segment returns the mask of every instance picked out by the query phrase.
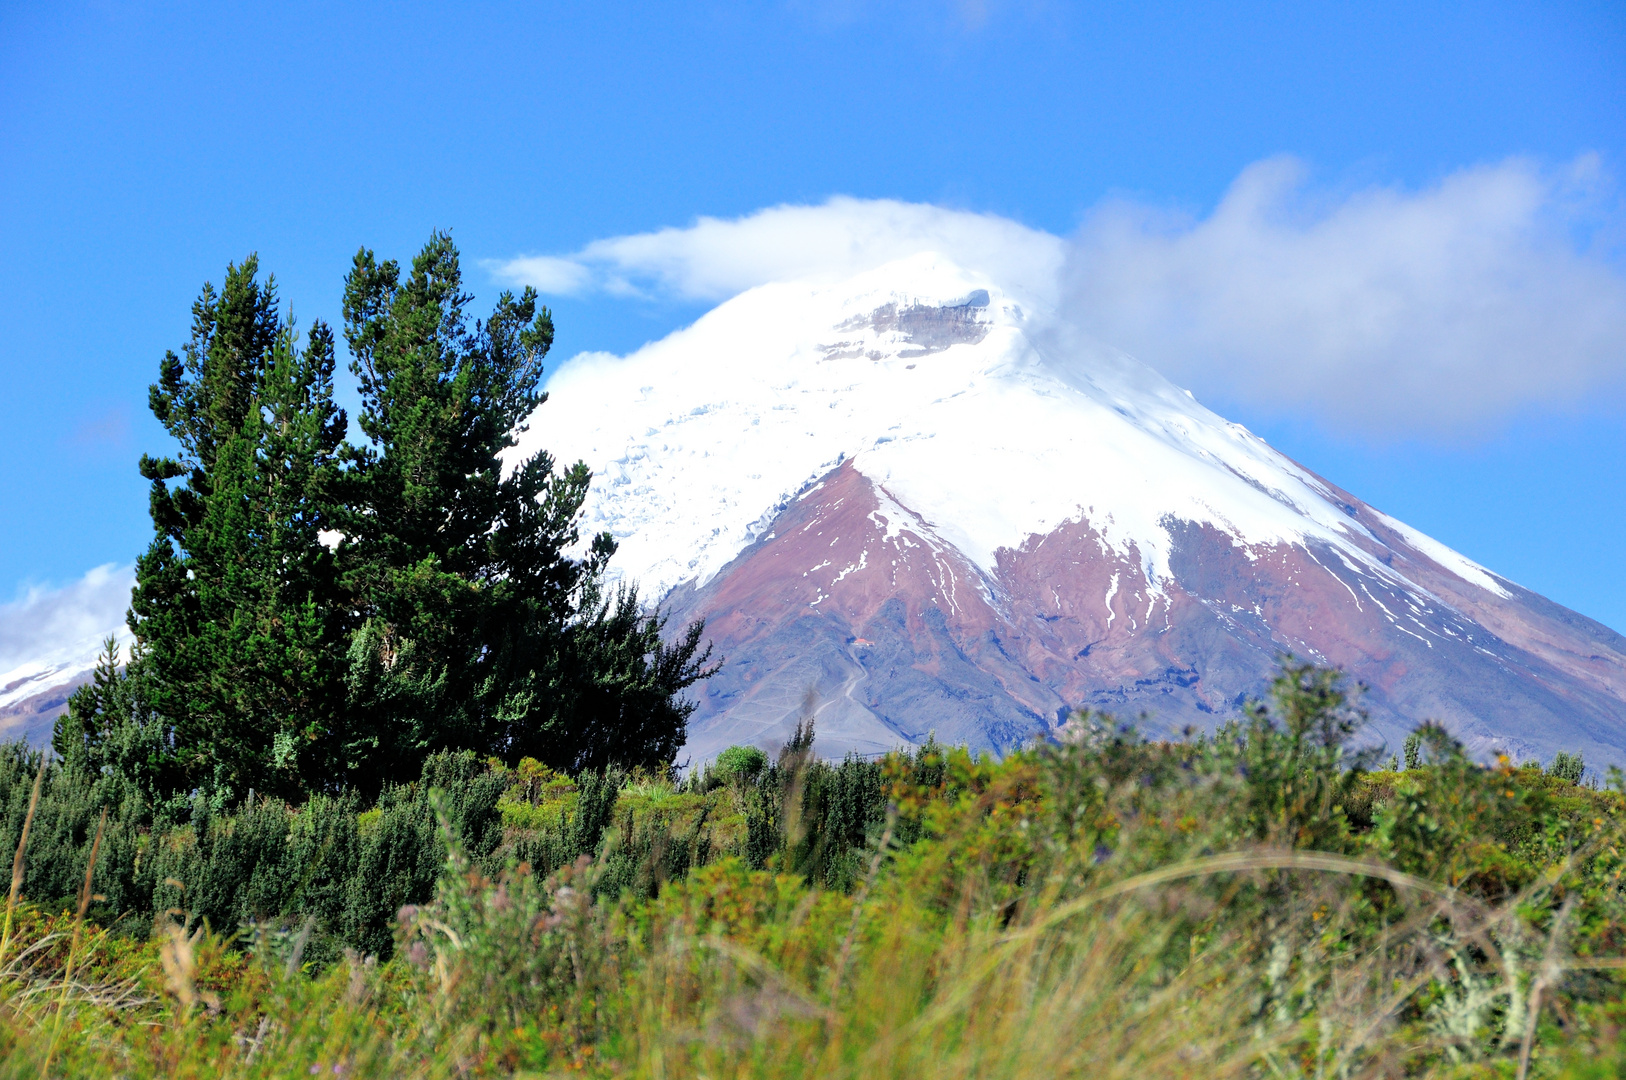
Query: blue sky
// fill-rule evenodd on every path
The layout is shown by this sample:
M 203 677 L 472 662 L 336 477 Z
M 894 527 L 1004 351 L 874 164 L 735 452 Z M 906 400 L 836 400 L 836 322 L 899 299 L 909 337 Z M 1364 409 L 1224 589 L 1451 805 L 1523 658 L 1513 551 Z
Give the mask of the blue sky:
M 0 295 L 0 598 L 70 584 L 98 564 L 130 562 L 149 537 L 138 454 L 164 446 L 144 403 L 160 355 L 185 340 L 191 298 L 230 261 L 257 250 L 299 319 L 336 318 L 340 279 L 358 245 L 408 257 L 435 226 L 453 229 L 483 306 L 502 284 L 493 268 L 520 255 L 567 255 L 603 239 L 848 195 L 994 214 L 1069 240 L 1089 267 L 1131 268 L 1109 283 L 1149 281 L 1165 308 L 1185 296 L 1168 282 L 1225 277 L 1221 211 L 1264 168 L 1290 154 L 1302 172 L 1268 209 L 1308 281 L 1330 280 L 1359 259 L 1365 224 L 1447 260 L 1427 291 L 1487 271 L 1494 318 L 1513 313 L 1478 368 L 1443 345 L 1328 346 L 1314 363 L 1294 363 L 1292 326 L 1272 321 L 1268 303 L 1248 320 L 1177 340 L 1121 318 L 1109 326 L 1211 404 L 1342 486 L 1516 581 L 1626 631 L 1626 346 L 1618 304 L 1626 226 L 1618 186 L 1626 151 L 1626 9 L 1611 3 L 1347 4 L 769 3 L 749 4 L 357 5 L 9 4 L 0 7 L 0 203 L 8 212 Z M 553 297 L 559 361 L 582 349 L 626 350 L 694 318 L 710 301 L 692 290 L 651 288 L 634 297 L 588 287 Z M 1101 224 L 1130 223 L 1132 258 L 1104 259 Z M 1481 259 L 1463 241 L 1506 222 L 1519 235 Z M 1492 206 L 1465 193 L 1477 177 L 1508 196 Z M 1448 326 L 1423 302 L 1405 327 Z M 1460 318 L 1477 293 L 1441 299 Z M 1392 390 L 1412 368 L 1431 376 Z

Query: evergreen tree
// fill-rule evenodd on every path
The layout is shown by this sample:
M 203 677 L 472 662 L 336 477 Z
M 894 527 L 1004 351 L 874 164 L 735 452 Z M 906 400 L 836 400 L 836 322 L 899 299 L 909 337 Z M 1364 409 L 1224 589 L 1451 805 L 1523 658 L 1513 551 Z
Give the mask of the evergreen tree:
M 114 637 L 107 637 L 90 682 L 80 687 L 69 699 L 67 713 L 57 720 L 53 737 L 53 749 L 68 769 L 107 789 L 107 803 L 120 802 L 128 793 L 150 798 L 164 789 L 165 728 L 150 710 L 145 694 L 143 652 L 137 645 L 127 667 L 121 666 L 120 650 Z
M 596 582 L 589 582 L 578 615 L 560 632 L 528 642 L 516 636 L 513 643 L 517 654 L 530 657 L 527 668 L 512 672 L 504 700 L 497 703 L 492 751 L 512 763 L 523 757 L 532 757 L 562 771 L 602 770 L 613 765 L 654 767 L 671 764 L 685 740 L 687 719 L 695 707 L 681 698 L 681 690 L 708 676 L 709 650 L 699 651 L 703 623 L 691 623 L 679 641 L 664 643 L 665 615 L 644 616 L 635 593 L 626 588 L 605 596 Z M 537 646 L 556 639 L 557 645 L 545 653 Z
M 111 647 L 93 684 L 79 693 L 56 731 L 56 751 L 77 768 L 134 782 L 161 811 L 208 812 L 253 789 L 292 798 L 318 790 L 359 789 L 368 793 L 416 775 L 429 753 L 468 749 L 513 760 L 528 754 L 565 770 L 669 763 L 682 743 L 690 711 L 680 692 L 707 674 L 698 624 L 667 646 L 662 616 L 645 616 L 630 589 L 607 595 L 600 578 L 614 547 L 607 533 L 582 542 L 577 525 L 591 476 L 581 463 L 559 472 L 547 454 L 505 461 L 530 413 L 546 399 L 538 387 L 554 328 L 534 292 L 502 295 L 488 320 L 468 322 L 456 246 L 437 232 L 407 272 L 363 249 L 345 283 L 344 326 L 361 392 L 363 449 L 343 442 L 347 418 L 333 403 L 334 334 L 318 321 L 302 342 L 278 310 L 274 282 L 258 283 L 255 258 L 229 268 L 220 293 L 207 284 L 193 309 L 193 334 L 182 355 L 167 353 L 149 397 L 152 410 L 180 446 L 175 457 L 142 457 L 156 536 L 140 560 L 129 620 L 136 637 L 134 657 L 122 675 Z
M 167 353 L 148 399 L 153 412 L 180 446 L 176 457 L 142 457 L 141 472 L 151 483 L 152 544 L 139 560 L 129 621 L 138 643 L 131 694 L 113 695 L 104 689 L 83 698 L 59 738 L 84 741 L 86 761 L 124 724 L 158 731 L 147 741 L 141 772 L 157 796 L 203 790 L 222 801 L 251 787 L 293 794 L 322 784 L 328 773 L 318 756 L 305 752 L 343 721 L 342 667 L 350 620 L 332 553 L 321 543 L 321 532 L 332 525 L 346 417 L 333 403 L 334 338 L 327 326 L 315 322 L 301 349 L 292 324 L 278 310 L 274 280 L 259 284 L 255 256 L 229 267 L 220 293 L 207 283 L 193 307 L 193 329 L 182 356 Z
M 1422 762 L 1422 747 L 1423 739 L 1421 734 L 1416 731 L 1407 736 L 1403 746 L 1406 770 L 1415 770 L 1421 768 Z
M 407 272 L 363 248 L 345 282 L 345 333 L 363 400 L 358 424 L 372 445 L 355 453 L 352 502 L 341 559 L 364 622 L 351 644 L 349 680 L 353 725 L 341 752 L 348 770 L 364 785 L 413 771 L 426 753 L 445 747 L 477 747 L 512 761 L 528 753 L 557 768 L 668 763 L 682 742 L 689 711 L 679 693 L 705 675 L 697 624 L 673 647 L 661 643 L 662 619 L 642 616 L 630 591 L 607 599 L 599 578 L 615 546 L 607 533 L 590 538 L 580 558 L 578 520 L 591 475 L 581 462 L 559 472 L 545 451 L 519 461 L 504 458 L 533 411 L 544 402 L 541 362 L 553 340 L 551 316 L 532 290 L 501 294 L 489 319 L 468 322 L 457 249 L 447 234 L 435 233 Z

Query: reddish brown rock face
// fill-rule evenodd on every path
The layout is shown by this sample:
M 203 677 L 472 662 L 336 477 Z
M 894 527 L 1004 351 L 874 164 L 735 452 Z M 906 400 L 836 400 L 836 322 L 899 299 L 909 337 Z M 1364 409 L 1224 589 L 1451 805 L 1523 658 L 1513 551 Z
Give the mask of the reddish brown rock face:
M 1592 762 L 1616 760 L 1626 739 L 1626 638 L 1524 590 L 1505 598 L 1456 577 L 1413 548 L 1368 507 L 1334 488 L 1349 512 L 1384 542 L 1370 552 L 1397 572 L 1392 580 L 1326 549 L 1285 544 L 1244 550 L 1213 527 L 1170 521 L 1172 579 L 1153 587 L 1137 559 L 1117 557 L 1085 520 L 997 552 L 995 570 L 986 574 L 938 536 L 936 529 L 848 464 L 835 469 L 779 515 L 769 532 L 702 588 L 680 587 L 668 600 L 676 624 L 701 616 L 725 664 L 701 691 L 688 750 L 697 761 L 733 743 L 780 744 L 800 716 L 814 714 L 822 753 L 874 753 L 928 736 L 997 751 L 1050 732 L 1078 708 L 1106 709 L 1157 734 L 1213 725 L 1265 688 L 1279 655 L 1286 652 L 1339 666 L 1368 686 L 1369 740 L 1396 747 L 1409 729 L 1427 718 L 1446 722 L 1477 752 L 1549 757 L 1555 749 L 1581 749 Z

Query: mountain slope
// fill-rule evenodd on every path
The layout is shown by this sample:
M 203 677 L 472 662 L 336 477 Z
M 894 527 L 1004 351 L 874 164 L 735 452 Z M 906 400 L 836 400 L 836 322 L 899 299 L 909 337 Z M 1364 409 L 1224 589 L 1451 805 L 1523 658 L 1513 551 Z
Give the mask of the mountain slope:
M 698 759 L 732 742 L 777 743 L 804 711 L 817 713 L 821 750 L 871 752 L 927 735 L 998 749 L 1054 726 L 1080 705 L 1148 716 L 1153 731 L 1211 724 L 1262 686 L 1282 650 L 1341 665 L 1368 684 L 1376 734 L 1392 743 L 1422 718 L 1446 721 L 1477 751 L 1548 757 L 1556 748 L 1580 749 L 1593 761 L 1626 759 L 1626 639 L 1495 575 L 1316 476 L 1131 358 L 1059 331 L 1030 298 L 927 253 L 841 283 L 764 285 L 725 303 L 692 326 L 625 358 L 591 354 L 571 361 L 551 382 L 554 399 L 521 446 L 587 462 L 597 476 L 586 523 L 619 538 L 618 567 L 682 619 L 704 616 L 727 665 L 703 690 L 688 749 Z

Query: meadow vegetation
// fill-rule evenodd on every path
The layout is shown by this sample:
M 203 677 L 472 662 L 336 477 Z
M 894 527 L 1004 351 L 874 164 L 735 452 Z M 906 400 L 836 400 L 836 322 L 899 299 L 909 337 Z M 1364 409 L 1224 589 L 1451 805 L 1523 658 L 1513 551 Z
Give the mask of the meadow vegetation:
M 1379 768 L 1351 749 L 1359 722 L 1332 672 L 1286 666 L 1268 701 L 1212 735 L 1151 742 L 1101 716 L 1076 718 L 1067 737 L 995 760 L 936 744 L 877 760 L 819 761 L 807 728 L 774 759 L 742 747 L 687 775 L 608 768 L 566 776 L 530 760 L 513 767 L 461 753 L 430 757 L 416 783 L 387 788 L 370 804 L 318 795 L 295 807 L 260 795 L 173 827 L 132 827 L 140 808 L 113 807 L 103 828 L 93 780 L 48 763 L 22 864 L 24 887 L 0 952 L 0 1076 L 277 1076 L 1052 1077 L 1620 1076 L 1626 1069 L 1626 899 L 1621 890 L 1626 798 L 1573 769 L 1471 762 L 1440 728 L 1420 728 L 1406 768 Z M 17 842 L 40 760 L 13 746 L 0 766 L 3 838 Z M 88 892 L 84 874 L 98 830 L 103 834 Z
M 407 268 L 361 249 L 345 281 L 340 334 L 318 322 L 300 336 L 251 257 L 199 293 L 189 343 L 163 359 L 149 404 L 175 443 L 169 456 L 142 458 L 155 532 L 137 567 L 128 655 L 109 644 L 93 680 L 74 695 L 47 751 L 0 745 L 0 850 L 16 852 L 0 938 L 0 1077 L 618 1076 L 659 1078 L 1112 1077 L 1600 1077 L 1626 1075 L 1626 901 L 1621 886 L 1626 778 L 1615 772 L 1601 791 L 1577 754 L 1541 766 L 1471 761 L 1441 727 L 1420 727 L 1385 767 L 1356 747 L 1362 717 L 1335 673 L 1287 660 L 1268 698 L 1214 733 L 1156 742 L 1099 714 L 1077 716 L 1059 735 L 998 759 L 932 743 L 876 759 L 820 760 L 810 719 L 777 755 L 735 746 L 697 769 L 673 769 L 694 704 L 683 692 L 711 673 L 699 623 L 677 630 L 605 576 L 614 541 L 581 533 L 588 470 L 518 453 L 517 435 L 537 414 L 553 321 L 533 291 L 501 295 L 487 319 L 469 319 L 456 246 L 437 232 Z M 333 395 L 340 336 L 358 388 L 357 445 Z

